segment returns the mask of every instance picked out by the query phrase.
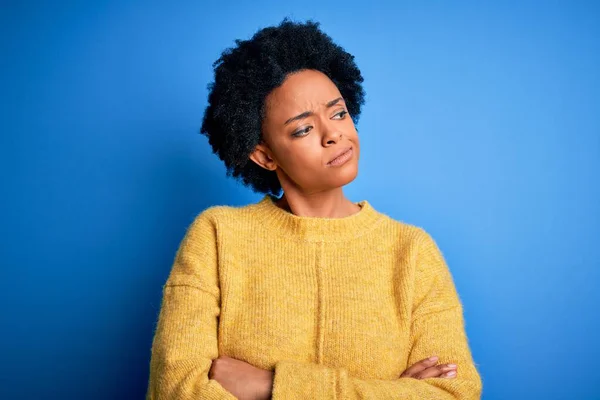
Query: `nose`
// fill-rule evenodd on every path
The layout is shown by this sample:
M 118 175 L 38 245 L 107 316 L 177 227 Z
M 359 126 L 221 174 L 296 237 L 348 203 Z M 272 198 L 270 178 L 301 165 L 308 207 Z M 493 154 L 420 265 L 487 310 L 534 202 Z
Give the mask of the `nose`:
M 341 141 L 343 136 L 342 131 L 338 128 L 340 127 L 330 122 L 329 124 L 324 124 L 323 142 L 323 146 L 327 147 L 333 144 L 335 144 Z

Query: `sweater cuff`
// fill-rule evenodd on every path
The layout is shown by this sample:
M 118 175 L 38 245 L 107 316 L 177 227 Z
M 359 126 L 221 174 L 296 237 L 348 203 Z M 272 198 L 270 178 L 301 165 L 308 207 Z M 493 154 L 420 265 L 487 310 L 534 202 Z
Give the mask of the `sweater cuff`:
M 221 400 L 238 400 L 235 396 L 224 388 L 219 382 L 213 379 L 209 379 L 207 384 L 203 385 L 198 398 L 202 399 Z
M 336 384 L 336 378 L 334 370 L 318 364 L 286 360 L 282 360 L 276 363 L 274 373 L 272 395 L 272 400 L 283 399 L 305 399 L 312 398 L 317 394 L 324 394 L 323 398 L 335 398 Z

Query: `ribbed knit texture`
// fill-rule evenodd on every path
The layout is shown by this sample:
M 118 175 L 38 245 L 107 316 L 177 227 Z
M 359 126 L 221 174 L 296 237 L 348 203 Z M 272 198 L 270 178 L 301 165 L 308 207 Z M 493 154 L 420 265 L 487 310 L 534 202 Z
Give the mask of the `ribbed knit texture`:
M 215 380 L 207 378 L 211 362 L 220 355 L 226 355 L 275 372 L 272 399 L 480 399 L 483 382 L 474 363 L 466 335 L 462 304 L 446 262 L 435 241 L 423 228 L 396 220 L 375 210 L 366 199 L 357 203 L 362 208 L 356 214 L 341 218 L 301 217 L 279 208 L 271 195 L 265 195 L 259 202 L 239 207 L 219 205 L 208 208 L 195 217 L 182 240 L 163 290 L 162 303 L 152 344 L 147 400 L 236 399 Z M 457 363 L 457 377 L 418 379 L 398 376 L 409 366 L 432 355 L 439 355 L 439 363 Z

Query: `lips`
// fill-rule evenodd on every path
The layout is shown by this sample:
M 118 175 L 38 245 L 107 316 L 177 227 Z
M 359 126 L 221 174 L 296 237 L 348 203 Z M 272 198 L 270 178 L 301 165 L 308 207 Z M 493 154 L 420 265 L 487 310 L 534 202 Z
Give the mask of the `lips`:
M 332 159 L 328 161 L 328 165 L 329 164 L 339 157 L 343 155 L 349 151 L 351 148 L 352 150 L 352 146 L 349 146 L 343 149 L 342 149 L 336 153 Z

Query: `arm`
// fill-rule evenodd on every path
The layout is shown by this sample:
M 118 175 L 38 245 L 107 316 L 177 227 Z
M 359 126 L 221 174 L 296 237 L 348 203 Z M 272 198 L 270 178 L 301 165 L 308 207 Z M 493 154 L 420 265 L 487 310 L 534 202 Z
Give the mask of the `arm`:
M 414 305 L 411 331 L 410 335 L 411 349 L 408 361 L 408 367 L 431 355 L 439 355 L 439 364 L 452 362 L 458 365 L 456 378 L 432 378 L 418 379 L 403 377 L 394 380 L 360 379 L 350 376 L 346 369 L 329 367 L 317 364 L 283 360 L 276 364 L 272 399 L 301 399 L 305 398 L 334 399 L 415 399 L 470 400 L 481 399 L 482 381 L 475 367 L 469 347 L 464 325 L 462 306 L 450 272 L 439 249 L 430 235 L 421 229 L 418 242 L 419 248 L 415 274 Z
M 208 375 L 213 359 L 218 358 L 217 333 L 218 317 L 220 313 L 220 292 L 217 273 L 217 258 L 215 226 L 206 210 L 194 219 L 180 245 L 167 281 L 163 288 L 162 302 L 151 350 L 150 373 L 146 400 L 189 399 L 227 399 L 232 400 L 236 398 L 215 380 L 209 379 Z

